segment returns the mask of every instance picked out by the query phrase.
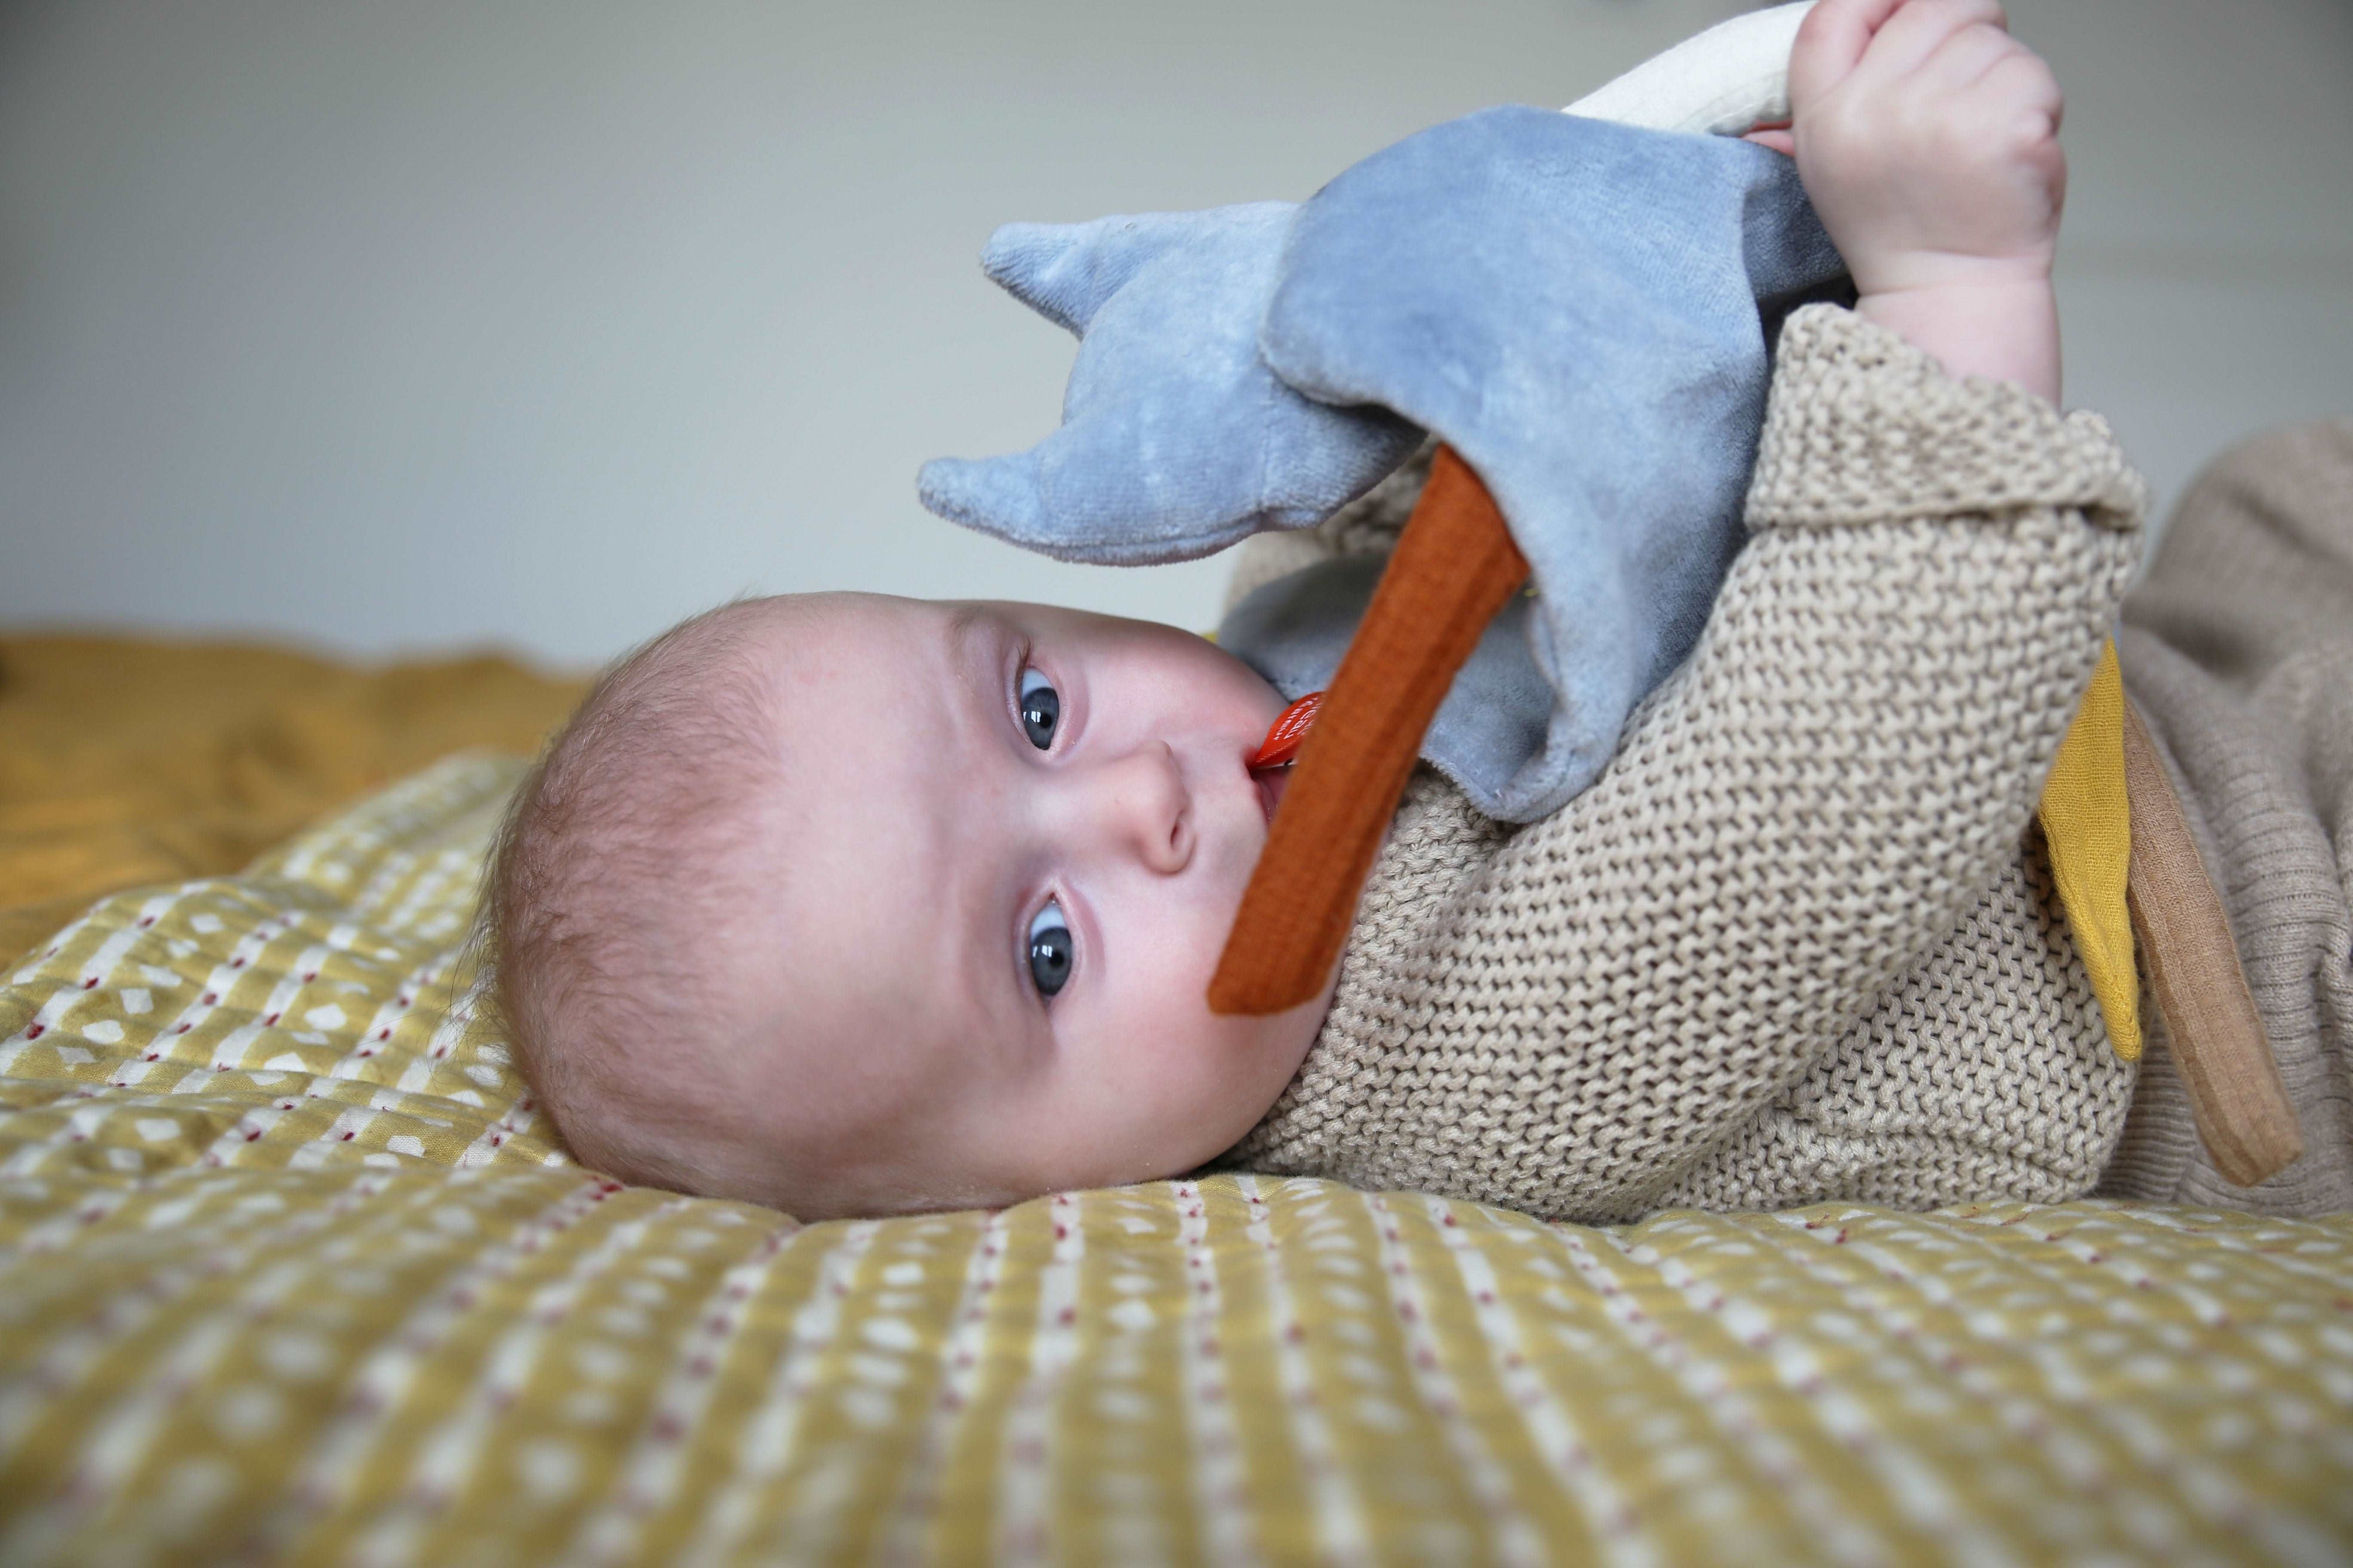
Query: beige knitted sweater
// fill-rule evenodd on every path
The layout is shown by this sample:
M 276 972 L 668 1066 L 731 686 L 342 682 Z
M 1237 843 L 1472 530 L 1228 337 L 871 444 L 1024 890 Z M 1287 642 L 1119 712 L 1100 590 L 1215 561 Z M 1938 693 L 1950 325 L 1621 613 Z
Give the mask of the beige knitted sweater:
M 2353 418 L 2293 426 L 2247 441 L 2216 462 L 2182 500 L 2147 575 L 2127 600 L 2118 643 L 2127 689 L 2148 721 L 2224 904 L 2268 1042 L 2302 1123 L 2305 1156 L 2253 1190 L 2230 1186 L 2199 1141 L 2158 1016 L 2154 1028 L 2122 1144 L 2097 1190 L 2101 1194 L 2306 1215 L 2353 1209 Z
M 2136 1072 L 2114 1055 L 2029 827 L 2046 774 L 2115 618 L 2139 548 L 2142 487 L 2098 416 L 2060 412 L 2012 386 L 1949 379 L 1930 358 L 1842 309 L 1810 306 L 1785 326 L 1746 517 L 1751 531 L 1694 653 L 1632 716 L 1615 760 L 1591 788 L 1551 817 L 1515 831 L 1484 818 L 1427 770 L 1412 784 L 1361 902 L 1330 1014 L 1299 1075 L 1230 1159 L 1256 1169 L 1445 1193 L 1559 1218 L 1614 1221 L 1665 1206 L 1778 1207 L 1836 1196 L 1918 1208 L 1964 1199 L 2071 1197 L 2092 1188 L 2122 1132 Z

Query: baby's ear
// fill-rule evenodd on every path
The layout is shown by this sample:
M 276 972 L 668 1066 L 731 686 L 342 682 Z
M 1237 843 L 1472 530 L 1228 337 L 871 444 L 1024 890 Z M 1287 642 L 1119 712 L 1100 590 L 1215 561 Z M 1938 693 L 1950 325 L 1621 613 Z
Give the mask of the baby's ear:
M 1114 216 L 1078 225 L 1011 223 L 996 229 L 983 251 L 982 265 L 987 275 L 1023 302 L 1074 333 L 1083 334 L 1096 311 L 1148 262 L 1184 244 L 1203 229 L 1207 213 Z

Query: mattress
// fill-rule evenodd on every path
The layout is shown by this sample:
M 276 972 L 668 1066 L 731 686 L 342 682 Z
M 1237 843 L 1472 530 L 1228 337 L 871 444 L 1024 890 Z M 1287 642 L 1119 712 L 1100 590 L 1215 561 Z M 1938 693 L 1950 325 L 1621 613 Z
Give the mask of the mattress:
M 483 751 L 450 757 L 294 833 L 237 871 L 171 878 L 102 896 L 24 953 L 0 985 L 0 1562 L 276 1561 L 436 1563 L 804 1561 L 1700 1563 L 2342 1562 L 2353 1557 L 2353 1218 L 2303 1223 L 2089 1202 L 1905 1213 L 1848 1205 L 1583 1228 L 1421 1195 L 1239 1174 L 1051 1195 L 1005 1210 L 805 1226 L 776 1211 L 622 1186 L 575 1165 L 537 1114 L 494 1026 L 476 1014 L 462 952 L 483 850 L 522 762 Z

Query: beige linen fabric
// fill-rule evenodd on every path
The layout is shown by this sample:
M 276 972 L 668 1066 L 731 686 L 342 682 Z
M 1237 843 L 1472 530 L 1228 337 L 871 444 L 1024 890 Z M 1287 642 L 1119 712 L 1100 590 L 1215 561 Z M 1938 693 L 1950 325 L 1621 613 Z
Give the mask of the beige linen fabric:
M 1843 310 L 1813 306 L 1785 328 L 1747 515 L 1752 532 L 1694 654 L 1635 713 L 1617 757 L 1593 787 L 1552 817 L 1514 832 L 1481 818 L 1441 780 L 1418 776 L 1363 900 L 1330 1016 L 1297 1079 L 1231 1158 L 1254 1168 L 1473 1197 L 1560 1219 L 1616 1220 L 1670 1205 L 1776 1207 L 1837 1197 L 1915 1207 L 1998 1197 L 2056 1200 L 2089 1191 L 2119 1136 L 2136 1074 L 2115 1057 L 2028 830 L 2043 780 L 2111 626 L 2137 553 L 2143 489 L 2097 416 L 2060 412 L 2011 386 L 1949 379 L 1929 357 Z
M 2104 1194 L 2303 1215 L 2353 1209 L 2353 914 L 2346 892 L 2353 879 L 2353 421 L 2333 420 L 2295 427 L 2243 444 L 2212 467 L 2185 498 L 2146 581 L 2127 603 L 2119 649 L 2128 688 L 2164 753 L 2222 898 L 2267 1037 L 2301 1120 L 2306 1153 L 2294 1166 L 2251 1190 L 2222 1180 L 2196 1135 L 2170 1057 L 2153 1051 Z

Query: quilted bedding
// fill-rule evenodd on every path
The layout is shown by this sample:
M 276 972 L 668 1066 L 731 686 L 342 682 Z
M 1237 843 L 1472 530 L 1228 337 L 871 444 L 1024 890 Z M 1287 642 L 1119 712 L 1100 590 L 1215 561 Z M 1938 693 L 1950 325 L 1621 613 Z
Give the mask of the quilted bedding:
M 530 752 L 578 699 L 586 682 L 543 675 L 495 655 L 417 660 L 368 669 L 276 646 L 103 637 L 0 636 L 0 963 L 57 930 L 100 895 L 126 887 L 233 871 L 322 814 L 465 746 Z
M 483 845 L 520 763 L 475 754 L 448 761 L 283 844 L 242 874 L 115 894 L 21 959 L 0 989 L 0 1562 L 290 1561 L 451 1563 L 866 1560 L 1757 1563 L 2346 1561 L 2353 1557 L 2353 1217 L 2310 1224 L 2089 1203 L 1901 1214 L 1841 1206 L 1587 1230 L 1419 1196 L 1244 1176 L 1058 1195 L 1000 1212 L 802 1226 L 773 1211 L 620 1187 L 578 1169 L 546 1136 L 491 1029 L 470 1017 L 455 965 Z

